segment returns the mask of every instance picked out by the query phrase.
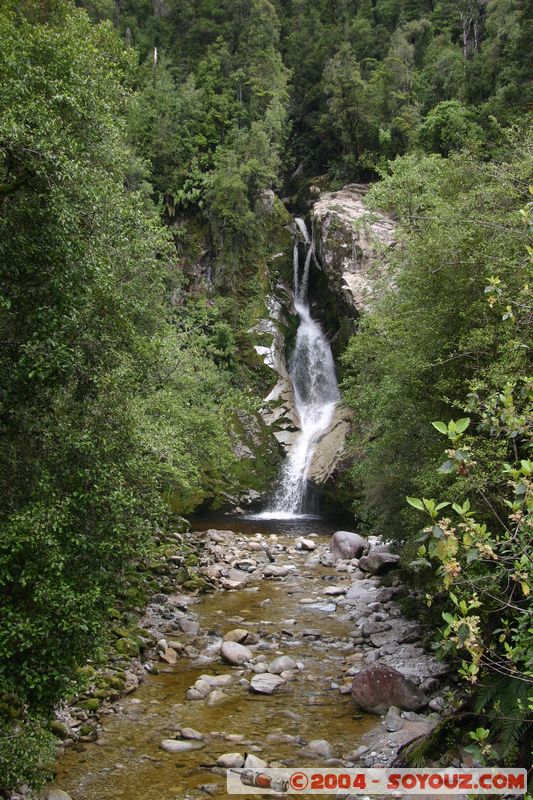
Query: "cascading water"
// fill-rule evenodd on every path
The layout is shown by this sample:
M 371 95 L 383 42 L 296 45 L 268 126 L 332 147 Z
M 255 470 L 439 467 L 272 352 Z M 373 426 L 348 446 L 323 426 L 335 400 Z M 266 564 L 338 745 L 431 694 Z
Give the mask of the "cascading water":
M 304 513 L 308 473 L 318 441 L 328 428 L 336 405 L 340 398 L 333 359 L 329 344 L 318 322 L 312 319 L 308 299 L 308 284 L 311 261 L 314 255 L 314 247 L 303 219 L 297 217 L 296 222 L 302 235 L 304 252 L 303 269 L 300 269 L 300 246 L 297 239 L 294 245 L 294 304 L 300 320 L 294 349 L 289 362 L 289 372 L 294 391 L 295 406 L 300 422 L 300 431 L 282 468 L 279 486 L 270 509 L 262 514 L 263 517 L 290 518 Z

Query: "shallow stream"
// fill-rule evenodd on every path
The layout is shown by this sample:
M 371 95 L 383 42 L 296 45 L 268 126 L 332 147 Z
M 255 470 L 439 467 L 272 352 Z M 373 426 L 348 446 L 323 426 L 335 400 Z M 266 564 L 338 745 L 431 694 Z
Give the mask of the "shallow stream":
M 284 579 L 253 579 L 245 589 L 205 594 L 189 609 L 198 616 L 203 647 L 200 659 L 179 658 L 176 666 L 165 666 L 161 674 L 148 676 L 135 693 L 121 700 L 118 711 L 103 718 L 103 728 L 98 742 L 69 748 L 59 762 L 56 785 L 71 794 L 74 800 L 176 800 L 186 798 L 225 797 L 225 771 L 215 767 L 217 756 L 227 752 L 253 753 L 269 762 L 303 766 L 314 763 L 299 752 L 305 741 L 327 739 L 340 759 L 360 744 L 363 734 L 378 724 L 378 718 L 357 713 L 348 696 L 339 694 L 339 681 L 346 667 L 345 658 L 355 651 L 349 635 L 355 625 L 336 607 L 335 600 L 324 594 L 324 588 L 350 580 L 315 562 L 307 552 L 291 557 L 299 572 Z M 271 696 L 253 694 L 237 679 L 224 690 L 230 697 L 223 705 L 211 707 L 206 700 L 190 701 L 185 698 L 186 690 L 203 674 L 239 673 L 239 668 L 223 664 L 218 653 L 220 637 L 233 628 L 244 628 L 259 636 L 269 660 L 282 653 L 304 663 L 304 669 Z M 293 545 L 296 536 L 315 534 L 323 541 L 335 529 L 319 519 L 276 521 L 217 518 L 195 524 L 198 531 L 209 528 L 230 529 L 246 536 L 277 534 L 281 544 Z M 169 754 L 159 749 L 161 740 L 175 737 L 178 729 L 188 725 L 205 735 L 204 748 L 181 754 Z

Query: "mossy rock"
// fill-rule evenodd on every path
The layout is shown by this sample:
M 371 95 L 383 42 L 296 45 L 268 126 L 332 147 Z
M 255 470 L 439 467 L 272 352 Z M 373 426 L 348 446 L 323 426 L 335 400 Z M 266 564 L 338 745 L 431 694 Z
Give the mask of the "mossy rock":
M 95 731 L 95 727 L 89 724 L 85 724 L 80 727 L 79 732 L 80 736 L 87 736 L 92 735 Z
M 93 713 L 99 710 L 101 704 L 99 699 L 94 697 L 80 703 L 80 707 L 89 712 Z
M 114 626 L 111 628 L 111 632 L 117 639 L 124 638 L 129 638 L 129 631 L 126 627 L 122 626 Z
M 122 638 L 117 640 L 115 647 L 116 651 L 121 654 L 133 657 L 139 656 L 140 652 L 139 644 L 131 638 Z
M 62 722 L 58 720 L 53 720 L 50 724 L 50 730 L 54 735 L 63 740 L 69 737 L 69 730 L 67 726 Z

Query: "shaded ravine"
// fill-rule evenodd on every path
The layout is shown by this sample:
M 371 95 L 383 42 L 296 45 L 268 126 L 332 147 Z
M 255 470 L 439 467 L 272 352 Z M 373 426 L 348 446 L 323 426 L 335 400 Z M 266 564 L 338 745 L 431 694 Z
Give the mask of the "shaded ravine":
M 226 752 L 254 753 L 267 761 L 290 765 L 317 764 L 299 752 L 304 742 L 326 738 L 334 748 L 334 755 L 343 758 L 360 744 L 363 734 L 378 725 L 378 718 L 357 713 L 349 697 L 338 694 L 346 656 L 353 653 L 353 623 L 324 591 L 338 577 L 319 563 L 316 554 L 294 550 L 295 536 L 281 527 L 245 521 L 238 525 L 232 520 L 231 528 L 252 540 L 259 529 L 264 537 L 279 534 L 278 543 L 290 549 L 276 556 L 276 565 L 294 564 L 299 572 L 280 580 L 252 578 L 247 588 L 205 595 L 191 608 L 201 625 L 198 636 L 187 635 L 199 645 L 201 656 L 197 661 L 181 657 L 175 667 L 165 666 L 161 675 L 149 675 L 134 695 L 124 698 L 104 720 L 98 743 L 83 745 L 80 750 L 70 748 L 59 762 L 56 785 L 70 793 L 74 800 L 175 800 L 187 797 L 206 797 L 206 784 L 212 797 L 225 797 L 225 770 L 215 767 L 217 757 Z M 245 628 L 258 637 L 253 656 L 264 652 L 269 661 L 284 653 L 304 665 L 293 678 L 269 697 L 250 693 L 242 669 L 223 664 L 218 653 L 222 635 L 234 628 Z M 208 700 L 186 701 L 185 692 L 202 675 L 231 674 L 235 680 L 224 692 L 230 697 L 222 705 L 210 706 Z M 189 725 L 206 736 L 203 748 L 189 753 L 167 754 L 158 747 L 163 739 L 176 736 L 178 729 Z M 300 534 L 326 533 L 322 522 L 310 520 L 299 524 Z

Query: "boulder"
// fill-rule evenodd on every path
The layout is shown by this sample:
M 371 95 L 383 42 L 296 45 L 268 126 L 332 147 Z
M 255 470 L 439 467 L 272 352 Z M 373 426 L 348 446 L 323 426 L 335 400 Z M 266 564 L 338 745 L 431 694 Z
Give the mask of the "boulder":
M 390 706 L 396 706 L 401 709 L 410 710 L 417 710 L 427 705 L 428 700 L 413 682 L 406 678 L 394 668 L 384 664 L 371 664 L 354 676 L 352 683 L 352 699 L 359 708 L 370 713 L 379 714 L 386 714 Z
M 359 558 L 363 553 L 367 546 L 367 542 L 363 537 L 356 533 L 345 531 L 338 531 L 332 535 L 330 543 L 330 549 L 333 560 Z
M 278 675 L 267 673 L 255 675 L 254 676 L 251 681 L 250 687 L 250 691 L 261 694 L 272 694 L 277 688 L 285 683 L 284 679 Z
M 47 794 L 47 800 L 72 800 L 71 796 L 62 790 L 58 789 L 54 789 Z
M 359 562 L 359 566 L 361 570 L 368 572 L 374 575 L 380 575 L 389 571 L 397 565 L 400 559 L 398 555 L 383 551 L 372 550 L 368 555 L 362 557 Z
M 243 645 L 233 641 L 226 641 L 222 643 L 221 654 L 223 660 L 232 665 L 237 666 L 241 665 L 246 662 L 251 660 L 252 656 L 251 650 Z

